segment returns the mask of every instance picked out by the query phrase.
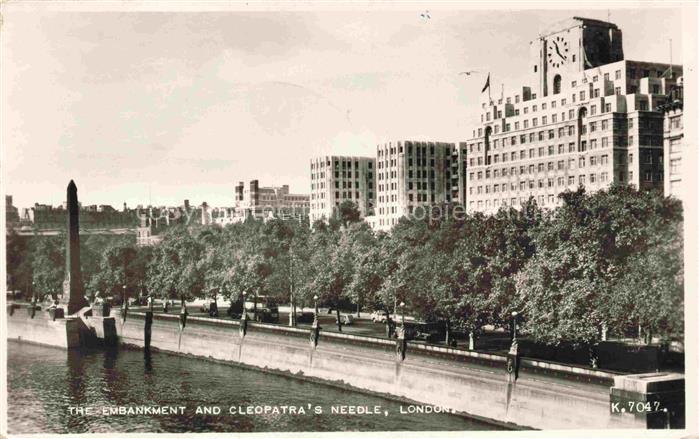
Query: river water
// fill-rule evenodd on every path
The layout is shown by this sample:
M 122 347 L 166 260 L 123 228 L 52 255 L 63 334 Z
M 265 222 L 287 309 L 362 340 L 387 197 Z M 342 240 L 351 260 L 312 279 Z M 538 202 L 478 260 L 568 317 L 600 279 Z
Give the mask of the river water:
M 418 408 L 409 404 L 320 384 L 219 363 L 156 352 L 147 354 L 139 350 L 124 349 L 105 351 L 69 351 L 8 340 L 8 432 L 12 434 L 35 433 L 198 432 L 361 431 L 493 430 L 497 427 L 448 413 L 414 413 Z M 420 406 L 420 410 L 429 411 L 431 407 Z M 218 407 L 220 414 L 214 414 Z

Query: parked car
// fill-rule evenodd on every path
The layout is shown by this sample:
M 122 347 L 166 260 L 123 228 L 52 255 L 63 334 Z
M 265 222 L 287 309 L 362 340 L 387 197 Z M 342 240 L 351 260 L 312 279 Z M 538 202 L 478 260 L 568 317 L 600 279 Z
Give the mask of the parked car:
M 228 316 L 234 319 L 240 319 L 242 316 L 244 305 L 242 295 L 236 302 L 231 302 L 226 312 Z
M 445 326 L 444 322 L 434 322 L 430 323 L 415 321 L 407 321 L 407 318 L 404 327 L 405 325 L 405 335 L 408 340 L 420 340 L 432 343 L 445 339 Z
M 388 320 L 389 314 L 385 311 L 378 310 L 373 312 L 372 313 L 370 317 L 373 323 L 384 323 Z
M 353 316 L 350 314 L 340 314 L 341 322 L 344 325 L 352 325 L 353 323 Z M 336 318 L 336 324 L 338 323 L 337 316 Z
M 252 311 L 256 308 L 254 319 L 259 322 L 270 323 L 279 323 L 279 315 L 278 306 L 276 302 L 273 298 L 264 296 L 257 296 L 256 299 L 257 306 L 255 308 L 255 301 L 250 300 L 245 302 L 245 308 L 248 312 Z
M 207 301 L 203 303 L 199 311 L 207 313 L 211 317 L 218 317 L 219 311 L 218 313 L 218 308 L 216 300 L 210 299 Z
M 314 313 L 312 312 L 303 312 L 301 313 L 297 313 L 296 318 L 296 323 L 299 324 L 311 324 L 314 320 Z

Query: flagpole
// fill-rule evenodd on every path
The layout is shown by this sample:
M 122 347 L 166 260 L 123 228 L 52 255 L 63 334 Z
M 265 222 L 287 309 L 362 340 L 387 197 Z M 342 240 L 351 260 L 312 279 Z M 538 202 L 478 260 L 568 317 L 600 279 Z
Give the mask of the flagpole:
M 670 49 L 670 78 L 672 79 L 674 75 L 673 71 L 672 56 L 672 40 L 670 37 L 669 41 Z

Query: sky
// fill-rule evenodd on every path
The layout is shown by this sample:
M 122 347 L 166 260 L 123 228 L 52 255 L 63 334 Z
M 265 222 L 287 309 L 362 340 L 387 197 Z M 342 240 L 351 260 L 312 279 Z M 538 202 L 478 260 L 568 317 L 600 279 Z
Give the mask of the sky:
M 395 9 L 359 5 L 338 10 L 236 11 L 137 11 L 115 10 L 79 11 L 4 3 L 0 57 L 2 174 L 5 193 L 13 195 L 15 206 L 28 207 L 36 202 L 58 205 L 64 200 L 67 183 L 74 178 L 82 204 L 181 205 L 184 199 L 217 206 L 232 206 L 235 183 L 258 178 L 262 187 L 289 184 L 293 193 L 310 193 L 310 157 L 320 154 L 374 155 L 377 143 L 408 138 L 455 142 L 468 138 L 477 121 L 479 94 L 489 72 L 494 89 L 522 86 L 529 63 L 529 43 L 548 24 L 574 16 L 609 19 L 622 29 L 625 58 L 669 63 L 671 38 L 674 63 L 682 63 L 682 9 L 645 4 L 643 8 L 566 10 L 465 9 L 463 4 L 433 9 L 411 3 Z M 478 70 L 469 77 L 458 72 Z

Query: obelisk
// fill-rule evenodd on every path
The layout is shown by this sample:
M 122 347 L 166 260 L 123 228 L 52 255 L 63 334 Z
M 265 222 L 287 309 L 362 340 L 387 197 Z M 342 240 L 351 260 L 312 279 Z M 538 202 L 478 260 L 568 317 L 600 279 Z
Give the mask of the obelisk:
M 84 296 L 84 287 L 81 274 L 79 232 L 79 207 L 77 193 L 77 187 L 72 179 L 67 188 L 67 224 L 68 230 L 66 248 L 66 266 L 64 286 L 64 295 L 61 301 L 62 304 L 66 305 L 68 315 L 77 313 L 79 310 L 88 305 L 88 303 Z

